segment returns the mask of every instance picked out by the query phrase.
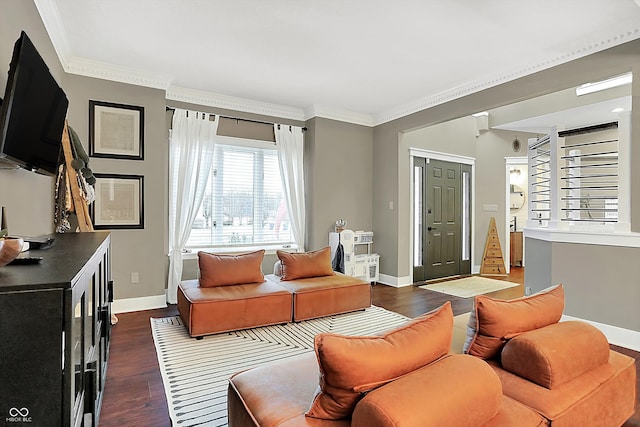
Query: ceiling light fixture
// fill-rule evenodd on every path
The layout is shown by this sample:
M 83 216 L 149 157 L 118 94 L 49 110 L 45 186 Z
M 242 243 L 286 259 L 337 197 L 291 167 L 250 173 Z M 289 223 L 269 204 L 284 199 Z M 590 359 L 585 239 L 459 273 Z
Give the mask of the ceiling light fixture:
M 483 112 L 480 112 L 472 114 L 473 117 L 478 117 L 487 116 L 490 114 L 486 111 L 481 111 Z
M 597 82 L 584 84 L 576 88 L 576 95 L 579 96 L 599 91 L 616 87 L 632 83 L 632 73 L 627 73 L 625 74 Z
M 611 110 L 612 113 L 616 113 L 623 112 L 624 110 L 624 108 L 620 107 L 616 108 L 615 108 Z

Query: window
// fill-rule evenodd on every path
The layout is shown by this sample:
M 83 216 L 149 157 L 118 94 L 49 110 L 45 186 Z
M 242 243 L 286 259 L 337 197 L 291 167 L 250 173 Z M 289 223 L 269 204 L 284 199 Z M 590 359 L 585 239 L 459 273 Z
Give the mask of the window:
M 199 209 L 186 245 L 187 248 L 272 248 L 294 247 L 286 200 L 283 191 L 277 153 L 274 143 L 219 136 L 215 146 L 213 162 L 202 203 Z

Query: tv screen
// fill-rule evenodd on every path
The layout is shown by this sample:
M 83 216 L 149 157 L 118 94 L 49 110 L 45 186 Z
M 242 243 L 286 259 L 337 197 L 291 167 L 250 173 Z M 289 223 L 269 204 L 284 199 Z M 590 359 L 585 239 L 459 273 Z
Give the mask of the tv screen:
M 68 104 L 66 95 L 53 78 L 46 64 L 25 32 L 23 31 L 15 44 L 9 72 L 6 90 L 0 113 L 0 157 L 11 161 L 26 169 L 54 176 L 59 161 L 62 135 Z

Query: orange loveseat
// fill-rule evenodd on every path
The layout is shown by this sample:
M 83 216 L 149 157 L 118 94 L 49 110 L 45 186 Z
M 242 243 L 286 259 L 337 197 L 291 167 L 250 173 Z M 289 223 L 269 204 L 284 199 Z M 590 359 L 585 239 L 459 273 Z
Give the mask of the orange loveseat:
M 178 309 L 191 337 L 195 337 L 224 332 L 303 320 L 364 309 L 371 305 L 371 285 L 359 279 L 333 272 L 330 260 L 330 247 L 316 251 L 303 253 L 277 252 L 282 266 L 281 276 L 271 275 L 265 277 L 260 269 L 265 251 L 259 251 L 238 255 L 224 255 L 198 252 L 200 278 L 180 282 L 178 289 Z
M 439 309 L 418 318 L 399 328 L 377 337 L 346 337 L 334 334 L 321 334 L 315 337 L 315 352 L 294 358 L 276 362 L 236 374 L 230 378 L 228 393 L 228 418 L 230 427 L 259 426 L 362 426 L 488 426 L 544 426 L 548 424 L 543 417 L 515 400 L 503 395 L 499 378 L 485 362 L 472 356 L 448 354 L 451 341 L 453 320 L 450 302 Z

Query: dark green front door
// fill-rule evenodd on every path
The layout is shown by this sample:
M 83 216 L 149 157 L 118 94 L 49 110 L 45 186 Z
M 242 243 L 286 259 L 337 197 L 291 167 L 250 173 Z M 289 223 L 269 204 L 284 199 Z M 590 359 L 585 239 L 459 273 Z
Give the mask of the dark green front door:
M 414 215 L 415 219 L 414 224 L 414 282 L 470 273 L 471 266 L 469 254 L 470 232 L 470 166 L 433 159 L 415 158 L 414 163 Z

